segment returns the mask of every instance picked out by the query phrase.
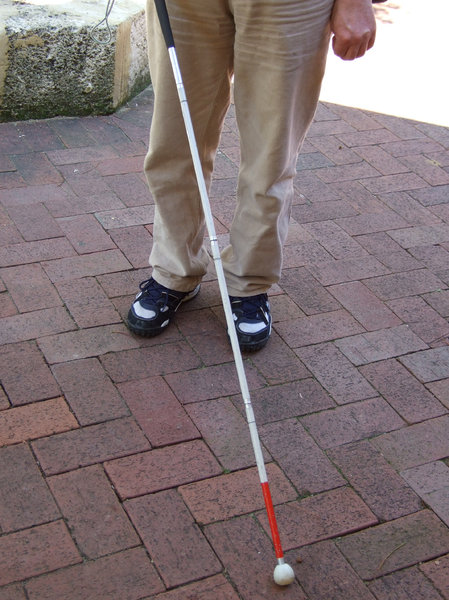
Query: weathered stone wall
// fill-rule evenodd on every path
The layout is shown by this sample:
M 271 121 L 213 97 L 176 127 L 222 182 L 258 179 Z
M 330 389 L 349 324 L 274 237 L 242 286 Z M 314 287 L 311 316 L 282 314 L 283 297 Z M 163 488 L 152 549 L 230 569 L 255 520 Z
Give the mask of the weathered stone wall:
M 107 1 L 79 0 L 57 4 L 58 0 L 28 0 L 24 2 L 0 0 L 0 120 L 38 119 L 61 115 L 105 114 L 111 112 L 146 86 L 149 82 L 145 29 L 144 0 L 118 0 L 109 17 L 111 39 L 108 43 L 98 44 L 91 35 L 91 30 L 104 16 Z M 107 40 L 107 30 L 104 24 L 93 32 L 97 38 L 103 41 Z

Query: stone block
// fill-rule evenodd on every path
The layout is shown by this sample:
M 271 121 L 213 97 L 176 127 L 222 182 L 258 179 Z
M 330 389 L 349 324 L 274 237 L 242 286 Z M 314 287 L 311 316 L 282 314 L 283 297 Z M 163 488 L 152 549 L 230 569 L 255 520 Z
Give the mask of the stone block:
M 0 121 L 50 118 L 57 115 L 68 115 L 105 114 L 110 113 L 149 84 L 149 77 L 145 25 L 144 0 L 125 0 L 114 6 L 109 18 L 109 31 L 104 22 L 93 31 L 93 27 L 105 17 L 106 2 L 97 3 L 92 0 L 75 0 L 69 4 L 56 1 L 28 0 L 8 2 L 2 1 L 0 5 L 0 66 Z

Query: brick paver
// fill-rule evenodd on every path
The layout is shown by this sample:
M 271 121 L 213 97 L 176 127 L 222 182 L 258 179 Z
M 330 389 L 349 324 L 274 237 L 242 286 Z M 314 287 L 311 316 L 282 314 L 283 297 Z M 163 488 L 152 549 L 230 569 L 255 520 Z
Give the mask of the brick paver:
M 148 263 L 155 207 L 142 172 L 153 105 L 151 86 L 113 115 L 0 124 L 0 600 L 277 600 L 449 600 L 449 127 L 321 101 L 298 160 L 290 225 L 281 280 L 270 291 L 273 320 L 273 336 L 264 350 L 243 357 L 283 547 L 297 579 L 284 590 L 272 583 L 275 558 L 252 446 L 213 266 L 209 269 L 198 298 L 178 310 L 175 323 L 162 336 L 148 339 L 131 335 L 123 321 L 140 282 L 152 275 Z M 233 217 L 240 150 L 233 105 L 224 124 L 210 195 L 220 246 L 227 243 Z M 383 28 L 414 11 L 403 0 L 374 6 Z

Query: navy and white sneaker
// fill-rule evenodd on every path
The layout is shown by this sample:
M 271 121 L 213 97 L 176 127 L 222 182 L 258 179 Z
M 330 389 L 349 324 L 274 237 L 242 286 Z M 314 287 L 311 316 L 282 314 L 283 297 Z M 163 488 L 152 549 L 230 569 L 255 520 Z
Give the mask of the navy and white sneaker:
M 267 293 L 257 295 L 248 297 L 240 297 L 230 296 L 231 307 L 239 344 L 242 351 L 256 351 L 265 346 L 270 336 L 272 322 Z
M 166 288 L 151 278 L 140 283 L 140 291 L 137 295 L 129 311 L 127 319 L 127 326 L 133 333 L 143 336 L 154 336 L 160 334 L 168 326 L 177 310 L 181 304 L 194 298 L 198 293 L 200 289 L 200 285 L 190 292 L 180 292 Z

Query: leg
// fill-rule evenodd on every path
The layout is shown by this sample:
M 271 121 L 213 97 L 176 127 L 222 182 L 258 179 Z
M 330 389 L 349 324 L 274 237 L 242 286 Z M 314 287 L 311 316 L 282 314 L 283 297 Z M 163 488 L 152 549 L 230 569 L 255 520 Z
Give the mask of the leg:
M 282 249 L 287 233 L 293 189 L 293 181 L 298 152 L 315 112 L 325 66 L 330 34 L 329 21 L 334 0 L 251 0 L 235 0 L 232 4 L 236 26 L 235 57 L 235 108 L 241 139 L 241 159 L 235 216 L 231 229 L 230 246 L 223 251 L 223 262 L 230 294 L 241 297 L 259 294 L 267 291 L 271 285 L 279 280 L 282 263 Z
M 199 283 L 207 268 L 208 254 L 203 246 L 204 220 L 196 181 L 175 84 L 167 51 L 162 36 L 153 3 L 149 1 L 147 10 L 150 68 L 155 94 L 155 104 L 150 136 L 149 151 L 145 161 L 145 171 L 156 206 L 153 247 L 150 258 L 155 279 L 168 288 L 183 292 L 190 291 Z M 209 185 L 222 125 L 230 100 L 230 80 L 232 72 L 234 29 L 232 15 L 228 12 L 226 0 L 199 0 L 189 3 L 179 0 L 172 0 L 168 6 L 177 52 L 206 181 Z

